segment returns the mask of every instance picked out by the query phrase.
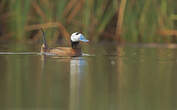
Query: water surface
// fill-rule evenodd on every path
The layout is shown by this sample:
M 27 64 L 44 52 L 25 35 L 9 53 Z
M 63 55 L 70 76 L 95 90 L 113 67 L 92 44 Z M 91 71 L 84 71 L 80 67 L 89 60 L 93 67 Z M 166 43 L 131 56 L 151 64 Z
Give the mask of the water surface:
M 84 53 L 84 57 L 71 57 L 43 56 L 38 53 L 39 46 L 20 44 L 14 46 L 13 44 L 9 45 L 2 44 L 0 47 L 0 98 L 0 109 L 33 109 L 37 110 L 46 109 L 53 110 L 57 109 L 66 110 L 173 110 L 177 109 L 177 67 L 177 48 L 170 48 L 165 45 L 155 46 L 133 45 L 128 45 L 120 46 L 111 44 L 105 44 L 93 45 L 83 49 Z

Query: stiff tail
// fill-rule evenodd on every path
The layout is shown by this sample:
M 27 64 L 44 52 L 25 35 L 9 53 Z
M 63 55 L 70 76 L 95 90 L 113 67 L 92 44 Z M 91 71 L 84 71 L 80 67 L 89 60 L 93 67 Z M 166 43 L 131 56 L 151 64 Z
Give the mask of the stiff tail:
M 48 48 L 47 43 L 45 38 L 45 34 L 43 29 L 41 27 L 42 35 L 43 35 L 42 40 L 43 44 L 41 44 L 45 46 L 43 47 L 47 49 Z

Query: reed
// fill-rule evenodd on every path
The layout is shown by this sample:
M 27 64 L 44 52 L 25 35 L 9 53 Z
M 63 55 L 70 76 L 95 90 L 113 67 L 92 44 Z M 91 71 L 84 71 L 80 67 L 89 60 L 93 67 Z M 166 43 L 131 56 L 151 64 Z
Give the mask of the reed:
M 61 35 L 68 41 L 68 35 L 75 31 L 80 31 L 84 33 L 91 40 L 97 42 L 98 40 L 103 38 L 103 34 L 105 30 L 109 25 L 110 21 L 118 25 L 110 27 L 114 31 L 113 36 L 109 36 L 113 39 L 117 39 L 126 42 L 173 42 L 176 40 L 172 36 L 176 36 L 176 34 L 172 34 L 177 31 L 175 22 L 177 21 L 177 14 L 176 10 L 175 0 L 138 0 L 131 1 L 123 0 L 52 0 L 54 1 L 46 0 L 38 0 L 40 1 L 32 0 L 0 0 L 0 19 L 2 22 L 0 25 L 3 25 L 4 27 L 1 26 L 0 35 L 1 36 L 0 40 L 6 37 L 11 38 L 18 40 L 27 40 L 31 38 L 31 31 L 37 30 L 39 25 L 45 24 L 49 24 L 46 29 L 50 29 L 51 30 L 46 32 L 47 36 L 47 40 L 51 41 L 55 39 Z M 52 27 L 50 23 L 58 23 L 61 25 L 56 26 L 55 29 L 51 29 Z M 33 26 L 33 30 L 29 30 L 25 27 Z M 117 16 L 117 19 L 112 20 L 113 16 Z M 166 35 L 168 37 L 162 37 Z
M 26 1 L 20 0 L 16 0 L 18 1 L 11 1 L 9 4 L 9 11 L 12 13 L 14 13 L 14 15 L 10 20 L 12 21 L 10 21 L 11 23 L 9 24 L 11 28 L 11 31 L 15 32 L 16 39 L 21 40 L 25 39 L 25 37 L 24 32 L 25 34 L 24 28 L 28 21 L 27 18 L 28 16 L 31 3 L 31 0 L 24 0 Z

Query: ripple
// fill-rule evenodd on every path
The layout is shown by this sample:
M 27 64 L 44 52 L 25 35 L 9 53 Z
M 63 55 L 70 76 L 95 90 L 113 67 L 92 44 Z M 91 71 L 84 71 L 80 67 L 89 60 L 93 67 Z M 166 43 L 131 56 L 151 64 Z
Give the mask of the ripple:
M 39 55 L 41 53 L 37 52 L 0 52 L 0 55 Z

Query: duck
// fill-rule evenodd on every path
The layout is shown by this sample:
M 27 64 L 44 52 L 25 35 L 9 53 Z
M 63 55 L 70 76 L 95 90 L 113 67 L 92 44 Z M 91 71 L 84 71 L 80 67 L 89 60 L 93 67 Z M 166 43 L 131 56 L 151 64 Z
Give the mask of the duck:
M 48 48 L 48 46 L 45 38 L 45 34 L 43 29 L 41 29 L 42 33 L 42 35 L 43 43 L 42 43 L 40 52 L 43 54 L 51 54 L 59 56 L 65 56 L 63 57 L 67 56 L 72 57 L 82 56 L 82 52 L 80 42 L 84 42 L 87 43 L 90 41 L 88 40 L 87 40 L 83 34 L 79 32 L 73 32 L 75 33 L 71 34 L 70 39 L 71 43 L 71 47 L 64 47 Z

